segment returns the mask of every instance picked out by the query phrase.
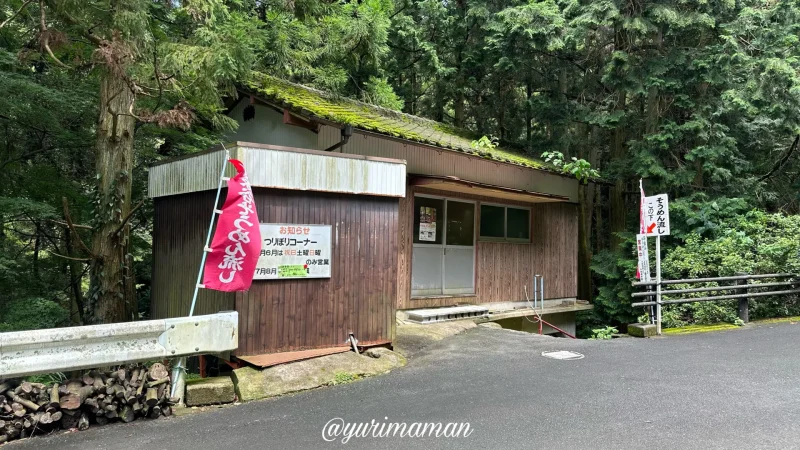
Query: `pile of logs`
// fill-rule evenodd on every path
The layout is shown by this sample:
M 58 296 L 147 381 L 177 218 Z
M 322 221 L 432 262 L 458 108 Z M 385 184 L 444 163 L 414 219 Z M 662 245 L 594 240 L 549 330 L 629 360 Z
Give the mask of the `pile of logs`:
M 170 397 L 170 381 L 168 369 L 162 363 L 155 363 L 148 368 L 142 365 L 128 365 L 109 371 L 92 370 L 81 377 L 48 386 L 43 384 L 17 380 L 0 381 L 0 444 L 13 439 L 29 437 L 62 428 L 85 430 L 92 424 L 102 425 L 114 420 L 130 422 L 139 417 L 155 418 L 171 415 L 173 406 L 178 400 Z

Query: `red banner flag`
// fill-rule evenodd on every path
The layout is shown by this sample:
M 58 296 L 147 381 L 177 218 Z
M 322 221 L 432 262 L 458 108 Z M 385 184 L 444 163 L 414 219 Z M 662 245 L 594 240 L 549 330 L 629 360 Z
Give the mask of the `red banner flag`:
M 259 222 L 250 184 L 241 161 L 229 159 L 230 163 L 237 169 L 237 174 L 227 181 L 227 195 L 217 224 L 204 270 L 203 283 L 205 288 L 228 292 L 248 290 L 251 285 L 261 250 L 261 239 Z

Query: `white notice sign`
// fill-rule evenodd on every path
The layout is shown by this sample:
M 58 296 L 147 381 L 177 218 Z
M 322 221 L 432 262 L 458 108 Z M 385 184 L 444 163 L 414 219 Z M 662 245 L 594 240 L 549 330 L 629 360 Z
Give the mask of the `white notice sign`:
M 651 281 L 649 259 L 647 241 L 647 236 L 644 234 L 637 234 L 637 243 L 638 265 L 640 281 L 647 282 Z
M 669 210 L 667 194 L 661 194 L 655 196 L 645 197 L 644 213 L 645 233 L 648 236 L 662 236 L 670 234 Z
M 264 224 L 263 222 L 260 226 L 262 241 L 262 249 L 256 268 L 254 279 L 258 280 L 271 279 L 317 278 L 331 278 L 332 253 L 331 248 L 331 225 Z
M 420 209 L 419 241 L 436 242 L 436 215 L 437 213 L 436 208 L 422 206 Z

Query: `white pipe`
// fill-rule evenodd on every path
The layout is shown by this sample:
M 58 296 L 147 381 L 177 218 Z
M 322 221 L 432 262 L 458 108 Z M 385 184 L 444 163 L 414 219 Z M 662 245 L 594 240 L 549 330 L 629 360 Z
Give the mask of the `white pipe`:
M 225 152 L 222 165 L 212 214 L 203 251 L 190 309 L 188 316 L 193 316 L 199 291 L 201 284 L 204 267 L 208 253 L 208 249 L 212 236 L 212 231 L 217 214 L 220 212 L 217 208 L 224 179 L 224 174 L 230 157 L 229 152 L 222 142 L 222 147 Z M 172 376 L 172 381 L 171 397 L 175 397 L 179 399 L 179 404 L 183 405 L 183 401 L 185 386 L 185 377 L 186 357 L 179 358 L 173 369 Z
M 542 276 L 540 280 L 539 286 L 540 288 L 540 297 L 541 309 L 544 310 L 544 298 L 545 300 L 544 293 L 544 276 Z

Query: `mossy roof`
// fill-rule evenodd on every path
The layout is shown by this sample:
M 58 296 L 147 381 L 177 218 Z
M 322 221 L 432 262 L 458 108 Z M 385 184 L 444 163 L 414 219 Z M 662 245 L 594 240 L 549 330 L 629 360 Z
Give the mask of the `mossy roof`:
M 468 131 L 428 119 L 403 113 L 342 97 L 259 73 L 255 73 L 246 85 L 251 92 L 292 111 L 308 117 L 315 117 L 344 125 L 351 125 L 355 128 L 405 140 L 413 141 L 449 150 L 494 160 L 542 170 L 553 170 L 542 162 L 528 155 L 519 152 L 498 147 L 493 149 L 477 149 L 472 147 L 472 142 L 479 137 Z

